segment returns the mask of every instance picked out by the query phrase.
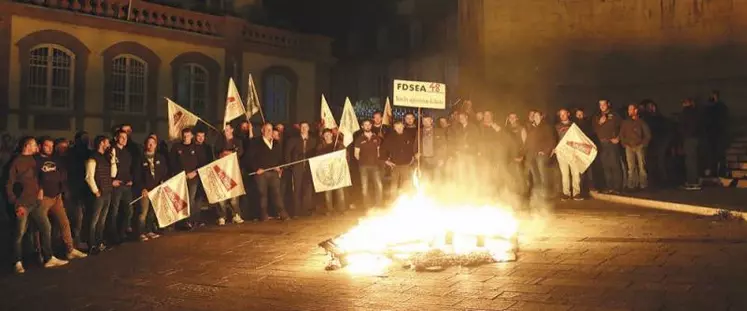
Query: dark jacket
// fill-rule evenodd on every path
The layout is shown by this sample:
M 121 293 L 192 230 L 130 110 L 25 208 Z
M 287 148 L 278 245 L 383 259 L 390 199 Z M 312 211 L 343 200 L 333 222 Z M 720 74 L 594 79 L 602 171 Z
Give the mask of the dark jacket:
M 35 158 L 32 156 L 17 155 L 10 163 L 8 179 L 6 186 L 6 193 L 9 203 L 21 205 L 31 204 L 37 201 L 39 189 L 38 175 L 37 172 L 38 167 Z
M 208 144 L 204 143 L 202 144 L 197 144 L 196 146 L 198 162 L 198 166 L 201 167 L 210 163 L 214 161 L 215 157 L 214 154 L 214 150 L 212 146 Z
M 135 193 L 140 193 L 144 189 L 150 191 L 168 179 L 168 166 L 165 158 L 161 153 L 156 152 L 153 158 L 153 162 L 149 161 L 148 157 L 144 155 L 139 156 L 140 161 L 137 164 L 135 179 L 136 179 L 134 186 Z
M 192 143 L 188 145 L 178 142 L 173 145 L 171 150 L 170 173 L 172 176 L 184 171 L 188 173 L 195 171 L 198 167 L 199 163 L 197 153 L 196 144 Z
M 117 164 L 117 175 L 114 180 L 118 180 L 124 184 L 133 181 L 133 174 L 134 170 L 133 163 L 133 157 L 127 147 L 121 149 L 115 146 L 111 149 L 114 151 L 116 164 Z
M 570 121 L 567 123 L 559 122 L 555 125 L 555 129 L 557 136 L 558 141 L 562 140 L 564 136 L 566 133 L 574 123 L 575 122 Z
M 702 136 L 702 119 L 701 112 L 698 108 L 694 106 L 688 107 L 683 107 L 680 123 L 680 131 L 683 138 L 698 138 Z
M 651 139 L 651 133 L 649 128 L 645 121 L 640 118 L 634 119 L 627 119 L 622 122 L 620 130 L 620 141 L 622 145 L 629 147 L 648 146 Z
M 220 137 L 217 141 L 214 147 L 215 157 L 220 158 L 223 152 L 237 153 L 238 160 L 244 156 L 244 148 L 243 146 L 244 142 L 239 137 L 235 137 L 228 141 L 225 137 Z
M 621 119 L 617 114 L 609 110 L 608 112 L 604 113 L 607 117 L 607 121 L 600 125 L 599 120 L 603 113 L 601 112 L 593 117 L 592 126 L 597 136 L 601 142 L 605 142 L 610 140 L 614 138 L 618 138 Z
M 37 156 L 36 159 L 38 167 L 39 181 L 40 186 L 44 193 L 44 196 L 50 198 L 55 197 L 63 193 L 69 193 L 68 189 L 67 174 L 64 168 L 66 166 L 59 164 L 63 160 L 58 157 L 51 157 Z
M 410 138 L 410 136 L 404 133 L 400 134 L 393 132 L 384 140 L 380 150 L 380 158 L 383 162 L 388 160 L 399 166 L 409 165 L 413 162 L 415 154 L 417 150 L 417 143 Z
M 372 132 L 371 138 L 370 139 L 365 136 L 365 134 L 359 135 L 355 140 L 353 144 L 354 148 L 359 149 L 359 157 L 358 162 L 360 166 L 375 166 L 379 165 L 379 155 L 380 149 L 383 143 L 383 139 Z
M 259 169 L 267 169 L 282 165 L 283 163 L 283 155 L 282 145 L 277 141 L 273 141 L 273 148 L 271 149 L 266 145 L 262 136 L 260 136 L 253 139 L 250 148 L 250 170 L 255 171 Z
M 480 141 L 480 131 L 477 126 L 469 123 L 466 126 L 456 123 L 449 128 L 449 147 L 450 155 L 454 156 L 463 155 L 473 155 L 477 154 Z
M 557 144 L 556 135 L 552 127 L 544 122 L 537 126 L 530 126 L 527 132 L 527 137 L 526 146 L 527 156 L 535 156 L 542 152 L 548 157 L 550 154 Z
M 305 151 L 303 138 L 299 135 L 288 139 L 284 149 L 284 162 L 289 163 L 310 158 L 316 154 L 316 150 L 318 142 L 317 138 L 310 133 L 308 134 L 306 141 Z

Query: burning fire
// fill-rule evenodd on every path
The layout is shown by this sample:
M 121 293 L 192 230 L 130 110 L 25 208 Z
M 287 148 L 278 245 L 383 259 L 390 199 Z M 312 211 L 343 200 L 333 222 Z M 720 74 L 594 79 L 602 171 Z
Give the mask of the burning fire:
M 412 194 L 400 196 L 390 209 L 371 213 L 365 218 L 360 220 L 358 225 L 339 237 L 323 242 L 319 245 L 330 253 L 332 260 L 328 268 L 333 269 L 345 266 L 348 271 L 357 274 L 374 274 L 382 272 L 396 262 L 416 269 L 443 268 L 452 265 L 464 265 L 491 262 L 512 261 L 516 259 L 518 222 L 510 208 L 506 206 L 452 205 L 442 203 L 428 196 L 424 188 L 419 185 L 418 179 L 414 178 L 416 191 Z

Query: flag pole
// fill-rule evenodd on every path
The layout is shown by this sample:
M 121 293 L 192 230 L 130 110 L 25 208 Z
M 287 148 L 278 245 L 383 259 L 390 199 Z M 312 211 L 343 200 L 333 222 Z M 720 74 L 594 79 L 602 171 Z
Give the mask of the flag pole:
M 251 92 L 253 93 L 253 97 L 256 99 L 259 112 L 262 120 L 263 126 L 266 122 L 263 112 L 262 106 L 259 100 L 259 98 L 255 87 L 254 84 L 253 77 L 251 83 L 252 83 L 252 87 Z
M 128 5 L 127 21 L 130 21 L 132 10 L 132 2 L 134 1 L 130 0 L 129 0 Z
M 296 161 L 281 165 L 272 167 L 263 170 L 268 171 L 276 169 L 294 165 L 300 163 L 304 162 L 309 160 L 309 158 L 305 159 L 304 159 Z M 256 171 L 255 172 L 249 173 L 248 176 L 252 176 L 257 174 Z
M 421 165 L 421 161 L 422 155 L 420 154 L 421 152 L 421 138 L 422 140 L 421 134 L 422 112 L 422 108 L 418 106 L 418 116 L 417 143 L 417 154 L 418 152 L 417 162 L 418 178 L 422 178 Z

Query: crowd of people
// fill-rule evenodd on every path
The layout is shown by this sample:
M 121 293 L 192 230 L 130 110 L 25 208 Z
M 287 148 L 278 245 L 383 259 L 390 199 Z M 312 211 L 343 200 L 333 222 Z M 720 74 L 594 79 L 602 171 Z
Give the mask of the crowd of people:
M 532 109 L 523 121 L 518 113 L 509 113 L 503 122 L 499 122 L 491 111 L 473 112 L 472 102 L 467 101 L 445 117 L 421 116 L 419 123 L 414 113 L 407 113 L 402 120 L 387 121 L 381 111 L 361 122 L 361 130 L 354 135 L 353 143 L 346 147 L 338 131 L 302 122 L 286 129 L 282 124 L 262 124 L 257 135 L 249 121 L 225 124 L 221 135 L 209 135 L 206 129 L 188 128 L 181 131 L 181 139 L 170 146 L 155 134 L 150 134 L 142 144 L 133 141 L 131 124 L 116 126 L 111 135 L 99 135 L 91 139 L 86 131 L 77 133 L 72 141 L 63 138 L 23 137 L 12 150 L 13 139 L 4 135 L 0 149 L 6 188 L 4 193 L 11 221 L 8 231 L 13 237 L 13 258 L 15 272 L 23 273 L 24 245 L 39 245 L 31 248 L 41 255 L 44 267 L 55 267 L 67 264 L 69 260 L 99 253 L 123 242 L 156 240 L 164 231 L 157 224 L 147 193 L 177 173 L 186 172 L 191 211 L 189 218 L 176 224 L 175 229 L 190 230 L 207 225 L 208 214 L 202 211 L 206 205 L 214 210 L 215 224 L 243 223 L 245 217 L 261 221 L 272 219 L 288 220 L 317 212 L 325 214 L 343 213 L 359 204 L 367 208 L 382 207 L 412 186 L 411 178 L 416 170 L 431 183 L 445 185 L 472 185 L 490 191 L 508 191 L 520 197 L 539 197 L 543 199 L 583 200 L 591 188 L 610 193 L 648 189 L 652 175 L 656 186 L 668 186 L 677 181 L 672 173 L 681 170 L 671 166 L 674 155 L 684 154 L 685 190 L 699 190 L 699 176 L 716 170 L 714 163 L 722 157 L 728 111 L 715 91 L 708 103 L 701 106 L 688 99 L 683 102 L 679 121 L 664 117 L 653 101 L 647 100 L 622 107 L 625 115 L 619 114 L 608 100 L 599 100 L 597 112 L 588 113 L 583 109 L 559 109 L 554 116 Z M 197 170 L 215 159 L 237 153 L 247 194 L 209 206 Z M 315 197 L 310 167 L 306 159 L 347 148 L 355 187 L 328 191 Z M 595 143 L 599 151 L 597 162 L 584 172 L 554 156 L 555 147 L 574 123 Z M 56 252 L 53 246 L 53 226 L 59 231 L 64 251 Z M 29 224 L 35 228 L 37 241 L 27 241 Z M 292 166 L 277 168 L 283 164 L 295 162 Z

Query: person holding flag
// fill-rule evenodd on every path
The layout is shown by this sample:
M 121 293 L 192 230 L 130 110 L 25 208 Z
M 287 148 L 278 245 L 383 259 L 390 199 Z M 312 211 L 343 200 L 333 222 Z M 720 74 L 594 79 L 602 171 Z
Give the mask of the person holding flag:
M 293 205 L 292 216 L 296 217 L 302 214 L 306 214 L 308 210 L 312 209 L 314 204 L 313 199 L 313 186 L 311 173 L 307 160 L 291 166 L 293 183 Z M 299 127 L 300 135 L 290 138 L 285 147 L 285 159 L 286 163 L 291 163 L 308 159 L 314 156 L 317 145 L 317 138 L 310 134 L 310 124 L 307 122 L 300 122 Z
M 216 158 L 223 158 L 234 153 L 240 158 L 243 156 L 244 152 L 242 143 L 240 139 L 234 136 L 234 129 L 230 122 L 225 124 L 224 129 L 224 136 L 215 145 Z M 225 225 L 228 207 L 230 205 L 233 215 L 232 223 L 239 224 L 245 222 L 241 216 L 241 212 L 239 204 L 239 197 L 238 196 L 219 202 L 218 203 L 218 217 L 217 224 L 221 226 Z
M 563 194 L 561 198 L 563 201 L 571 199 L 579 201 L 583 199 L 581 192 L 581 173 L 578 169 L 578 165 L 572 165 L 569 160 L 563 157 L 557 157 L 558 163 L 562 176 L 561 181 Z M 559 122 L 554 126 L 559 139 L 562 140 L 574 123 L 570 118 L 570 111 L 564 108 L 558 111 Z
M 329 190 L 324 192 L 325 200 L 326 215 L 330 215 L 334 212 L 344 213 L 346 209 L 345 198 L 345 188 L 339 188 L 337 189 Z M 345 149 L 344 144 L 339 142 L 339 136 L 337 136 L 329 129 L 325 129 L 322 134 L 322 138 L 320 143 L 317 148 L 317 155 L 322 155 Z
M 156 138 L 152 137 L 148 137 L 144 143 L 144 152 L 136 166 L 135 179 L 135 193 L 141 193 L 141 199 L 139 200 L 140 208 L 137 219 L 137 231 L 140 241 L 146 241 L 160 237 L 156 232 L 157 230 L 155 215 L 151 202 L 148 197 L 149 192 L 168 179 L 168 168 L 166 158 L 160 153 L 156 151 L 158 143 Z
M 196 195 L 198 190 L 199 180 L 197 177 L 197 170 L 199 161 L 197 148 L 193 141 L 193 134 L 191 128 L 186 128 L 182 130 L 182 141 L 173 145 L 171 151 L 171 171 L 173 175 L 183 171 L 186 172 L 187 184 L 189 191 L 189 200 L 191 209 L 190 214 L 190 220 L 184 223 L 184 228 L 190 230 L 195 226 L 201 227 L 206 224 L 200 220 L 200 204 Z
M 282 146 L 272 138 L 273 126 L 271 123 L 266 123 L 261 130 L 262 135 L 254 139 L 250 150 L 251 154 L 251 168 L 255 173 L 254 177 L 258 189 L 260 205 L 260 220 L 265 221 L 269 219 L 268 210 L 268 202 L 270 198 L 275 205 L 280 219 L 285 220 L 289 220 L 289 216 L 285 209 L 283 198 L 281 194 L 280 183 L 280 176 L 282 173 L 282 169 L 277 167 L 283 164 L 283 155 Z

